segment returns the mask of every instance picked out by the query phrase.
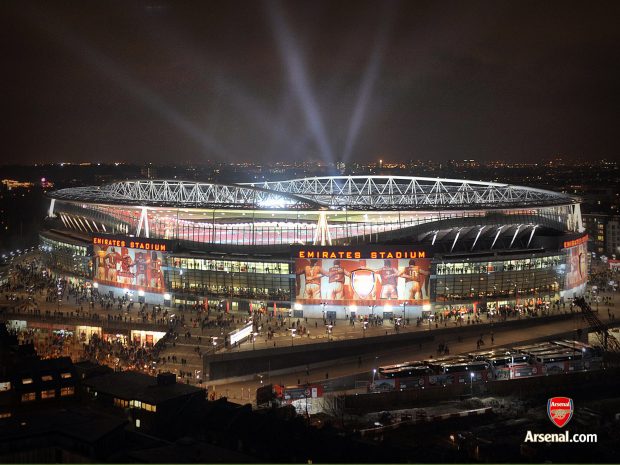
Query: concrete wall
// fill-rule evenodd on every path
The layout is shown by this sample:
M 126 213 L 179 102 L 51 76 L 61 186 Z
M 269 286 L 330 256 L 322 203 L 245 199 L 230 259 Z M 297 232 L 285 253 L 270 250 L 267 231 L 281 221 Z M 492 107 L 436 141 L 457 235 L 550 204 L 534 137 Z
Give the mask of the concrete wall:
M 355 360 L 359 357 L 379 354 L 391 350 L 427 344 L 436 340 L 442 341 L 459 336 L 466 337 L 506 329 L 525 328 L 541 324 L 542 318 L 530 318 L 490 324 L 466 325 L 458 328 L 452 327 L 410 332 L 357 339 L 306 344 L 298 346 L 213 354 L 204 357 L 204 371 L 209 374 L 209 381 L 227 378 L 242 377 L 259 373 L 268 373 L 276 374 L 305 369 L 307 365 L 314 368 L 330 364 L 335 360 Z M 547 317 L 543 320 L 549 324 L 575 317 L 580 318 L 580 314 L 564 314 Z

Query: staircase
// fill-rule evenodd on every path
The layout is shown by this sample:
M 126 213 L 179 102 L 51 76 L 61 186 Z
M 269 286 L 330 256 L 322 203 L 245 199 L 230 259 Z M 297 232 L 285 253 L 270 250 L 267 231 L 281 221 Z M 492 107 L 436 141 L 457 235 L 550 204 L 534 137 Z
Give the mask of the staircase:
M 613 336 L 609 334 L 607 326 L 599 318 L 597 314 L 593 312 L 590 306 L 583 297 L 574 299 L 574 304 L 580 307 L 583 315 L 589 324 L 595 331 L 600 342 L 605 351 L 620 354 L 620 342 Z

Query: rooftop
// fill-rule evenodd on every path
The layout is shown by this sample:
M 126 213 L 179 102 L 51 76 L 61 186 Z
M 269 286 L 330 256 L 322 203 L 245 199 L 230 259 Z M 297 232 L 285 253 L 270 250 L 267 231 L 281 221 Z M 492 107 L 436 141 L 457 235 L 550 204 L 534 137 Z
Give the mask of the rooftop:
M 413 210 L 505 208 L 564 205 L 578 203 L 577 198 L 561 193 L 521 186 L 490 182 L 437 178 L 402 176 L 327 176 L 248 184 L 221 184 L 171 180 L 135 180 L 118 182 L 105 185 L 62 189 L 48 194 L 51 198 L 68 201 L 120 205 L 182 208 L 286 210 Z
M 201 389 L 193 386 L 179 383 L 175 383 L 167 385 L 157 385 L 157 378 L 137 372 L 131 371 L 109 373 L 84 380 L 83 384 L 98 392 L 108 394 L 121 399 L 128 400 L 137 400 L 155 405 L 172 399 L 205 392 Z

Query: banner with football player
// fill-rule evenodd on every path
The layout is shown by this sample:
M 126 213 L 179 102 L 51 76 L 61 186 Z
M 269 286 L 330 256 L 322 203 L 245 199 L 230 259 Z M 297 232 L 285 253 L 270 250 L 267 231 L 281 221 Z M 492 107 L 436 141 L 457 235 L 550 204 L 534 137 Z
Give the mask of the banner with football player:
M 94 274 L 94 281 L 106 285 L 150 292 L 163 293 L 165 290 L 162 255 L 160 251 L 137 249 L 121 246 L 94 245 L 95 265 Z
M 587 242 L 583 241 L 577 245 L 566 249 L 567 255 L 567 263 L 565 283 L 565 289 L 572 289 L 585 284 L 588 278 L 587 259 L 588 255 L 587 248 Z
M 430 302 L 429 280 L 431 259 L 426 258 L 392 259 L 352 259 L 296 258 L 295 263 L 296 285 L 296 301 L 300 303 L 314 304 L 323 303 L 335 305 L 396 305 L 404 303 L 415 305 L 422 305 Z

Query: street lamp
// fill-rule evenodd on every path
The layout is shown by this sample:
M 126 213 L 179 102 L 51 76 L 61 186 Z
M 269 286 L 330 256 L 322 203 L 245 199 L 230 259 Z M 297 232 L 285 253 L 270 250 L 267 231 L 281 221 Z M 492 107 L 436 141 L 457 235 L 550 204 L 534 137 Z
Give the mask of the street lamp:
M 328 339 L 329 342 L 331 339 L 332 330 L 333 326 L 330 324 L 331 325 L 327 325 Z
M 373 368 L 373 372 L 372 383 L 374 385 L 375 378 L 377 371 L 377 369 L 375 368 Z
M 470 372 L 470 386 L 471 394 L 473 397 L 473 386 L 474 372 Z
M 289 329 L 291 332 L 291 344 L 293 348 L 294 342 L 294 338 L 296 330 L 295 328 L 291 328 Z
M 258 332 L 253 332 L 255 333 L 252 333 L 253 338 L 252 339 L 253 346 L 253 350 L 255 350 L 255 341 L 256 337 L 258 334 Z

